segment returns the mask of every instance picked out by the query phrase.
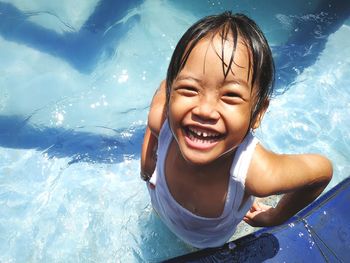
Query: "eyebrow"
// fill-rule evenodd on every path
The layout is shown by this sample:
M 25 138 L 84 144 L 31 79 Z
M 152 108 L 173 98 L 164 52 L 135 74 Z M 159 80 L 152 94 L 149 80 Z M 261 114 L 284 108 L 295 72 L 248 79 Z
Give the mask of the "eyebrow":
M 234 78 L 236 79 L 230 80 L 225 79 L 223 83 L 223 86 L 229 84 L 239 84 L 250 90 L 251 88 L 248 84 L 248 82 L 244 80 L 239 78 Z
M 250 90 L 251 88 L 248 84 L 248 82 L 244 80 L 239 78 L 234 78 L 236 79 L 230 80 L 225 79 L 222 84 L 222 86 L 224 86 L 230 84 L 239 84 Z M 194 81 L 200 84 L 202 84 L 202 80 L 192 76 L 183 75 L 185 76 L 178 75 L 175 80 L 176 81 L 180 81 L 185 80 Z
M 194 81 L 199 83 L 203 83 L 202 82 L 200 79 L 190 76 L 184 75 L 186 76 L 181 76 L 181 74 L 179 74 L 175 79 L 175 81 L 189 80 Z

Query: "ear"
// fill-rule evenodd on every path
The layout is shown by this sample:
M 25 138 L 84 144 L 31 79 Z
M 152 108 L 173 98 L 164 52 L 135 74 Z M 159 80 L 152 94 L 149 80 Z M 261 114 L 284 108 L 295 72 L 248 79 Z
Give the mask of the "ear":
M 258 114 L 257 115 L 255 119 L 252 124 L 252 128 L 253 130 L 257 129 L 260 125 L 263 118 L 268 108 L 270 100 L 269 102 L 268 98 L 264 103 L 262 108 Z

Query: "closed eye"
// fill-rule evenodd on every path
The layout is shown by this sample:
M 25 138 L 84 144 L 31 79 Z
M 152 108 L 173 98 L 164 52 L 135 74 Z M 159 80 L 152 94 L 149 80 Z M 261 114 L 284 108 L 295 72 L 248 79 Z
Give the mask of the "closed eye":
M 235 104 L 239 103 L 243 101 L 242 95 L 240 93 L 236 92 L 228 92 L 223 94 L 222 99 L 225 103 L 231 104 Z
M 197 88 L 196 88 L 192 86 L 180 86 L 175 88 L 175 91 L 184 96 L 194 96 L 198 94 L 198 92 Z
M 225 94 L 224 93 L 224 97 L 240 97 L 240 94 L 233 92 L 229 92 Z

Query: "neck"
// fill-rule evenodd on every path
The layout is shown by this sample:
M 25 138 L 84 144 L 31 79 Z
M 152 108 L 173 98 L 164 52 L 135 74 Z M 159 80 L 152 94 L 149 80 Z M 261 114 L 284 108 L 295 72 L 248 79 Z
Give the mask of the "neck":
M 178 157 L 179 165 L 188 172 L 186 174 L 193 175 L 194 179 L 203 181 L 207 181 L 209 182 L 213 180 L 217 180 L 221 178 L 226 178 L 229 173 L 235 153 L 235 150 L 227 153 L 221 156 L 214 161 L 206 164 L 195 164 L 188 161 L 184 159 L 180 151 L 178 149 Z

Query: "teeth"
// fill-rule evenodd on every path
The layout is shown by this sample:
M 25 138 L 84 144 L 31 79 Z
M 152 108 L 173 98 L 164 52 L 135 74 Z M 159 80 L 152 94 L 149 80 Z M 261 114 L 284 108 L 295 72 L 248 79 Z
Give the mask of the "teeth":
M 196 137 L 193 136 L 195 135 L 190 134 L 189 136 L 191 140 L 197 143 L 208 144 L 214 143 L 217 140 L 213 139 L 200 139 Z
M 197 135 L 197 136 L 206 138 L 209 137 L 215 137 L 220 136 L 218 135 L 220 134 L 211 132 L 207 131 L 209 132 L 204 132 L 193 128 L 189 128 L 189 129 L 192 133 Z

